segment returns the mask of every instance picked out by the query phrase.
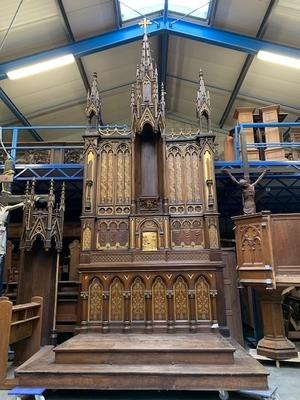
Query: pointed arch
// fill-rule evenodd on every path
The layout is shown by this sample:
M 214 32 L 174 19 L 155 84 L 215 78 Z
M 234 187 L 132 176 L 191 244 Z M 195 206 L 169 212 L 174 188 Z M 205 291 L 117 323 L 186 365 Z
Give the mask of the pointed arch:
M 103 315 L 103 287 L 99 279 L 100 278 L 94 277 L 89 286 L 89 293 L 88 314 L 88 321 L 91 322 L 98 322 L 102 321 Z
M 153 318 L 154 322 L 155 320 L 166 321 L 167 317 L 167 313 L 166 292 L 166 287 L 161 277 L 157 277 L 154 282 L 152 288 L 152 302 Z
M 110 313 L 110 321 L 123 321 L 124 311 L 124 300 L 123 296 L 124 286 L 121 281 L 118 277 L 117 277 L 113 279 L 113 280 L 110 287 L 110 305 L 109 309 Z
M 211 309 L 210 292 L 210 288 L 209 284 L 206 279 L 202 276 L 200 276 L 196 282 L 195 289 L 196 297 L 195 295 L 196 307 L 196 319 L 199 321 L 207 320 L 211 320 Z
M 173 290 L 174 292 L 174 310 L 175 320 L 188 320 L 189 318 L 188 296 L 188 288 L 187 284 L 183 278 L 182 276 L 178 276 L 174 284 Z
M 132 313 L 131 317 L 132 321 L 144 321 L 145 317 L 145 299 L 144 294 L 145 290 L 145 286 L 141 278 L 137 276 L 131 286 L 131 313 Z

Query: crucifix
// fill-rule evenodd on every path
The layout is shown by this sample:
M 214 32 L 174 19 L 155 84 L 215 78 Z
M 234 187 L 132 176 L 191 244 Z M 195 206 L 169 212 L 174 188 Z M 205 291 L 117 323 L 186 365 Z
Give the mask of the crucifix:
M 0 175 L 0 181 L 2 186 L 2 190 L 0 196 L 0 296 L 2 295 L 3 285 L 3 279 L 5 262 L 7 235 L 7 224 L 9 216 L 9 212 L 24 206 L 25 195 L 13 195 L 11 191 L 12 191 L 12 184 L 15 172 L 14 169 L 14 162 L 9 156 L 4 163 L 4 170 L 2 175 Z M 36 196 L 35 200 L 39 200 L 41 196 Z
M 251 183 L 250 176 L 250 172 L 248 160 L 246 140 L 245 139 L 245 134 L 241 133 L 240 136 L 242 154 L 243 168 L 244 175 L 242 179 L 237 180 L 228 169 L 223 169 L 224 172 L 226 172 L 233 182 L 239 185 L 242 190 L 243 208 L 243 213 L 246 215 L 250 215 L 256 213 L 255 191 L 255 187 L 263 178 L 268 170 L 269 169 L 265 169 L 253 183 Z
M 1 297 L 3 284 L 4 264 L 6 251 L 7 231 L 6 229 L 9 212 L 15 209 L 22 207 L 24 204 L 24 196 L 12 195 L 11 190 L 11 185 L 13 180 L 14 174 L 14 164 L 12 159 L 9 156 L 5 161 L 4 166 L 4 170 L 2 175 L 0 175 L 0 180 L 2 187 L 0 198 L 0 295 Z
M 151 21 L 144 17 L 142 21 L 139 22 L 140 27 L 144 29 L 144 34 L 147 34 L 147 26 L 151 25 L 152 23 Z

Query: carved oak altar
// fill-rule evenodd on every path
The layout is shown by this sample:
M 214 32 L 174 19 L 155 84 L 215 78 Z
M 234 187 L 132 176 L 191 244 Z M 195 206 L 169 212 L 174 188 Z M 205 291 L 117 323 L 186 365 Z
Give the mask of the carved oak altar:
M 43 385 L 48 388 L 130 389 L 209 390 L 263 389 L 267 387 L 267 372 L 235 343 L 231 343 L 218 333 L 219 324 L 225 331 L 226 321 L 223 268 L 229 261 L 220 249 L 214 170 L 214 136 L 211 130 L 211 114 L 209 94 L 206 90 L 201 71 L 196 106 L 200 130 L 176 135 L 165 130 L 165 94 L 163 84 L 159 93 L 157 68 L 153 65 L 147 33 L 143 39 L 141 60 L 136 73 L 136 82 L 131 91 L 131 128 L 104 128 L 99 125 L 101 114 L 97 78 L 94 73 L 86 109 L 89 127 L 84 137 L 84 168 L 80 263 L 78 269 L 81 288 L 79 334 L 53 349 L 49 348 L 42 350 L 28 363 L 17 370 L 21 385 Z
M 261 299 L 261 306 L 265 337 L 259 343 L 257 349 L 258 354 L 277 359 L 283 359 L 297 357 L 295 345 L 286 338 L 284 328 L 281 301 L 281 296 L 284 289 L 291 288 L 300 284 L 300 248 L 295 241 L 300 235 L 300 214 L 279 214 L 273 215 L 265 211 L 251 216 L 241 216 L 233 218 L 236 226 L 235 230 L 239 280 L 242 285 L 250 285 L 258 289 Z
M 219 242 L 218 217 L 216 201 L 214 169 L 214 137 L 210 127 L 210 103 L 201 72 L 196 107 L 202 128 L 188 135 L 169 135 L 165 129 L 165 95 L 163 85 L 159 97 L 157 71 L 153 64 L 147 34 L 143 41 L 142 58 L 137 70 L 137 82 L 132 88 L 131 97 L 132 129 L 101 128 L 97 130 L 89 129 L 84 136 L 85 149 L 84 154 L 85 165 L 82 224 L 80 275 L 82 304 L 81 329 L 105 331 L 172 331 L 180 329 L 195 331 L 210 328 L 223 318 L 224 308 L 222 296 L 222 262 Z M 96 98 L 97 82 L 94 74 L 87 110 L 91 109 L 91 99 Z

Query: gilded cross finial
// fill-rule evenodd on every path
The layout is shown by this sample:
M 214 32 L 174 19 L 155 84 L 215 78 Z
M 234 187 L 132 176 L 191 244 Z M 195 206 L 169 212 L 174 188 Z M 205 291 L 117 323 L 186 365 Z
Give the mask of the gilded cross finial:
M 140 27 L 144 29 L 144 32 L 146 35 L 147 31 L 147 26 L 152 24 L 152 22 L 146 18 L 144 17 L 142 21 L 139 22 Z

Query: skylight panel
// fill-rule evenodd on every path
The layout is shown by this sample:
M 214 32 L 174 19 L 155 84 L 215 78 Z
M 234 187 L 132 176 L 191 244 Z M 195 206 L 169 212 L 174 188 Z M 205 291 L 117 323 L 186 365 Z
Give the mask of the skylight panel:
M 164 7 L 164 0 L 120 0 L 119 3 L 120 3 L 121 17 L 123 21 L 125 21 L 140 17 L 143 15 L 151 14 L 155 12 L 161 11 Z
M 175 12 L 185 15 L 189 14 L 193 17 L 194 17 L 206 20 L 208 17 L 210 8 L 211 0 L 190 0 L 183 2 L 185 1 L 179 0 L 169 0 L 168 5 L 169 3 L 169 10 Z

